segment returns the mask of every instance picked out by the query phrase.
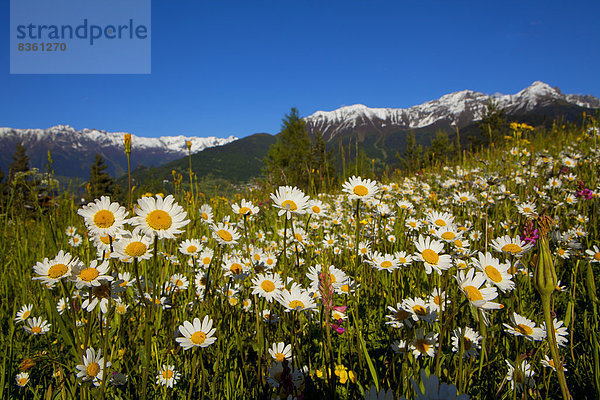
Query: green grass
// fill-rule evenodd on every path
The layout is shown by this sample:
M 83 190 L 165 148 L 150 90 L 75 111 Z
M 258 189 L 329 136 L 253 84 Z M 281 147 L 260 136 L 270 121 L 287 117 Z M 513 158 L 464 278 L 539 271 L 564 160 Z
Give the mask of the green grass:
M 423 173 L 382 183 L 388 188 L 376 197 L 394 213 L 382 216 L 375 207 L 349 200 L 340 190 L 317 197 L 329 206 L 325 217 L 295 215 L 286 223 L 269 197 L 270 189 L 248 189 L 236 194 L 184 193 L 181 184 L 172 190 L 177 202 L 186 209 L 189 222 L 174 239 L 157 240 L 150 259 L 129 264 L 110 257 L 110 273 L 129 272 L 133 278 L 143 274 L 158 285 L 145 287 L 146 281 L 133 284 L 117 295 L 129 308 L 119 315 L 110 299 L 106 326 L 101 326 L 98 306 L 90 313 L 80 307 L 90 289 L 79 290 L 65 278 L 51 290 L 34 280 L 33 266 L 47 257 L 52 260 L 60 250 L 68 251 L 88 266 L 98 255 L 72 197 L 63 192 L 50 209 L 23 210 L 14 189 L 4 195 L 1 220 L 0 343 L 0 398 L 88 399 L 95 398 L 216 398 L 239 399 L 295 396 L 362 399 L 371 387 L 394 390 L 394 397 L 416 398 L 410 381 L 421 382 L 420 371 L 437 375 L 442 383 L 452 384 L 472 398 L 558 398 L 561 393 L 556 373 L 540 364 L 542 357 L 550 354 L 548 340 L 532 341 L 510 334 L 505 327 L 514 311 L 540 325 L 543 321 L 541 300 L 532 278 L 538 251 L 535 247 L 518 259 L 492 250 L 492 241 L 504 235 L 521 236 L 529 219 L 518 212 L 517 205 L 529 201 L 556 221 L 553 228 L 560 233 L 571 232 L 579 247 L 551 241 L 550 248 L 562 290 L 554 290 L 551 306 L 556 316 L 568 329 L 568 343 L 558 351 L 567 366 L 566 382 L 574 398 L 598 398 L 600 388 L 598 302 L 599 262 L 591 262 L 586 251 L 600 245 L 598 196 L 567 203 L 567 195 L 576 195 L 579 180 L 597 194 L 600 168 L 597 138 L 586 134 L 584 130 L 558 127 L 551 131 L 531 133 L 528 142 L 518 143 L 518 155 L 511 154 L 509 143 L 464 156 L 454 163 L 427 169 Z M 492 299 L 504 308 L 487 311 L 487 326 L 480 311 L 470 303 L 456 281 L 458 259 L 473 267 L 473 261 L 454 244 L 446 243 L 440 254 L 450 254 L 454 266 L 440 274 L 427 274 L 422 261 L 415 260 L 391 272 L 374 270 L 356 251 L 356 240 L 383 254 L 417 254 L 415 243 L 419 236 L 432 237 L 426 225 L 415 231 L 405 227 L 409 217 L 424 222 L 429 211 L 450 212 L 458 227 L 464 227 L 469 256 L 488 251 L 502 263 L 509 262 L 519 270 L 513 277 L 516 288 Z M 315 297 L 316 311 L 286 312 L 283 305 L 252 294 L 252 280 L 266 268 L 250 255 L 256 250 L 279 259 L 274 271 L 311 292 L 320 292 L 306 274 L 311 267 L 333 265 L 347 276 L 354 291 L 344 295 L 341 286 L 323 301 Z M 428 299 L 435 289 L 446 292 L 446 307 L 428 322 L 420 320 L 399 328 L 386 324 L 391 308 L 406 299 Z M 110 378 L 115 370 L 127 376 L 127 382 L 118 386 L 106 379 L 97 387 L 76 377 L 76 367 L 88 347 L 100 350 L 111 364 L 103 373 Z M 175 339 L 182 322 L 209 316 L 214 324 L 216 341 L 210 346 L 185 351 Z M 216 223 L 228 218 L 241 235 L 237 246 L 219 245 L 198 210 L 203 203 L 212 206 Z M 507 363 L 523 359 L 532 366 L 535 384 L 525 391 L 511 390 Z M 452 331 L 468 326 L 484 337 L 475 357 L 461 358 L 459 353 L 467 351 L 465 341 L 457 353 L 452 348 Z M 396 353 L 391 346 L 404 340 L 409 346 L 420 331 L 438 335 L 433 358 L 422 353 L 417 359 L 410 350 Z M 203 247 L 215 251 L 209 268 L 202 268 L 177 249 L 184 239 L 205 239 Z M 45 318 L 52 326 L 46 335 L 30 335 L 14 317 L 24 304 L 33 304 L 32 316 Z M 291 345 L 294 358 L 287 369 L 276 371 L 268 349 L 278 341 Z M 162 365 L 171 365 L 182 375 L 172 389 L 156 383 Z M 220 263 L 236 255 L 244 266 L 245 279 L 227 277 Z M 261 212 L 249 219 L 233 214 L 230 204 L 249 199 Z M 347 306 L 341 334 L 332 329 L 332 317 L 325 310 L 330 306 Z M 210 273 L 207 293 L 196 294 L 195 269 Z M 189 282 L 189 288 L 177 292 L 168 283 L 173 274 L 182 274 Z M 73 225 L 84 240 L 79 247 L 70 246 L 64 230 Z M 140 289 L 158 299 L 164 297 L 169 307 L 143 301 L 138 294 Z M 476 201 L 460 204 L 451 197 L 460 190 L 472 193 Z M 59 316 L 55 306 L 60 298 L 69 297 L 72 308 Z M 21 389 L 14 380 L 22 368 L 30 374 L 30 381 Z M 412 214 L 397 207 L 397 200 L 408 200 L 415 206 Z M 306 232 L 303 244 L 282 234 L 299 233 Z M 553 177 L 563 184 L 559 189 L 545 189 Z M 565 156 L 577 160 L 577 167 L 566 168 Z M 569 249 L 570 258 L 557 257 L 558 248 Z M 263 319 L 263 312 L 279 316 L 272 323 Z M 323 243 L 326 237 L 333 238 L 333 247 Z M 321 293 L 329 293 L 325 281 Z

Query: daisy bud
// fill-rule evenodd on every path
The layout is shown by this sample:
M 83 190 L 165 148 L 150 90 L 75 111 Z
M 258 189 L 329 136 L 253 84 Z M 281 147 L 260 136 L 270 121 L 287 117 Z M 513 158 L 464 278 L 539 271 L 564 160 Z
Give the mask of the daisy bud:
M 547 216 L 541 216 L 538 220 L 539 233 L 537 262 L 534 274 L 534 284 L 542 297 L 550 296 L 555 289 L 557 284 L 557 278 L 549 245 L 548 233 L 553 222 L 551 218 Z
M 187 140 L 186 143 L 186 145 L 189 151 L 191 149 L 192 143 L 190 140 Z
M 128 134 L 128 133 L 124 135 L 124 144 L 125 150 L 127 154 L 130 154 L 131 150 L 131 134 Z

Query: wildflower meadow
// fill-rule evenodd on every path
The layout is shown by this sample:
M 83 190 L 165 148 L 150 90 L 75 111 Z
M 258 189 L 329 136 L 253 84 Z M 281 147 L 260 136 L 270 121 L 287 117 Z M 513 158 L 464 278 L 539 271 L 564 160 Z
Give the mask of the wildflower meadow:
M 81 204 L 67 189 L 56 196 L 53 205 L 21 215 L 12 210 L 13 195 L 9 191 L 1 214 L 2 278 L 0 282 L 0 399 L 507 399 L 600 398 L 600 332 L 597 289 L 600 273 L 599 195 L 600 155 L 597 122 L 589 117 L 581 127 L 558 125 L 539 132 L 524 124 L 514 124 L 504 144 L 461 155 L 456 161 L 438 164 L 408 176 L 346 176 L 341 185 L 316 194 L 291 186 L 254 185 L 228 197 L 203 195 L 198 188 L 181 186 L 173 193 L 138 194 L 130 188 L 122 201 L 104 195 Z M 136 145 L 126 138 L 126 149 Z

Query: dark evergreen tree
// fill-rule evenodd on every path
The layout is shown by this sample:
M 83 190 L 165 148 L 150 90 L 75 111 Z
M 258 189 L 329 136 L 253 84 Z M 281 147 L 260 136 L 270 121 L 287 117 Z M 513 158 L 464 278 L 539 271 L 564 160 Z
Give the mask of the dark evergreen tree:
M 422 160 L 422 151 L 423 153 L 422 145 L 416 145 L 415 133 L 411 130 L 407 135 L 406 140 L 406 145 L 404 153 L 404 166 L 406 170 L 410 173 L 414 172 L 420 169 Z
M 315 178 L 315 190 L 320 191 L 326 189 L 325 183 L 334 185 L 332 181 L 336 179 L 335 167 L 333 163 L 334 157 L 332 150 L 327 151 L 326 147 L 326 143 L 320 131 L 315 133 L 312 149 L 313 170 L 315 170 L 315 176 L 318 177 L 318 183 Z
M 494 143 L 497 144 L 502 141 L 505 135 L 507 134 L 509 125 L 505 110 L 499 106 L 497 102 L 493 97 L 488 102 L 484 113 L 481 120 L 478 124 L 480 130 L 483 137 L 487 138 L 490 144 Z
M 440 130 L 436 132 L 436 137 L 432 140 L 431 145 L 427 150 L 426 154 L 426 158 L 429 164 L 432 165 L 437 162 L 443 162 L 447 161 L 449 157 L 454 153 L 454 143 L 451 142 L 446 132 Z
M 311 141 L 308 135 L 305 121 L 300 118 L 297 108 L 292 108 L 290 113 L 283 118 L 282 129 L 278 136 L 275 144 L 271 146 L 265 160 L 265 171 L 268 178 L 273 185 L 279 185 L 284 184 L 297 186 L 302 189 L 307 190 L 310 185 L 310 178 L 312 162 Z
M 96 199 L 103 195 L 112 195 L 114 191 L 114 180 L 109 173 L 105 171 L 107 167 L 104 160 L 100 154 L 96 153 L 94 162 L 91 167 L 90 172 L 89 186 L 90 188 L 90 196 L 94 199 Z
M 16 147 L 15 152 L 12 157 L 13 160 L 9 166 L 9 181 L 12 181 L 17 173 L 29 171 L 29 158 L 26 154 L 26 147 L 21 143 L 17 143 Z

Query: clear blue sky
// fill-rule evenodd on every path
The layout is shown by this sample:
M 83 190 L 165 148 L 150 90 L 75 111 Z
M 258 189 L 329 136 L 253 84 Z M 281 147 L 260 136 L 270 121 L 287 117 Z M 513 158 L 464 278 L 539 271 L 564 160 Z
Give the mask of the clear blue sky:
M 89 128 L 130 132 L 140 136 L 185 135 L 224 137 L 230 135 L 241 137 L 258 132 L 278 133 L 282 118 L 294 105 L 304 117 L 318 110 L 330 110 L 346 105 L 361 103 L 371 107 L 409 107 L 454 91 L 469 89 L 490 93 L 515 93 L 538 79 L 561 88 L 562 92 L 590 94 L 600 97 L 600 1 L 496 1 L 260 0 L 244 1 L 158 0 L 152 1 L 152 73 L 148 75 L 9 75 L 9 0 L 1 0 L 0 11 L 5 16 L 0 43 L 0 125 L 18 128 L 44 128 L 57 124 L 69 124 L 78 129 Z

